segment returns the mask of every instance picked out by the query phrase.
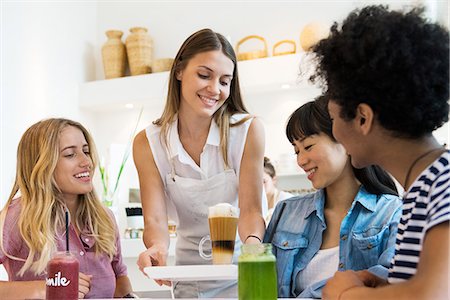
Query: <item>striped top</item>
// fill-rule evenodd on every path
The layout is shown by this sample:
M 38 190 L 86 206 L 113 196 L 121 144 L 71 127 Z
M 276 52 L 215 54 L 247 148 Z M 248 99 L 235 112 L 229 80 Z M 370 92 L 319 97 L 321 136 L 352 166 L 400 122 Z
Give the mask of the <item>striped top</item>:
M 423 241 L 428 230 L 434 226 L 444 222 L 449 222 L 450 218 L 450 151 L 447 150 L 426 169 L 419 175 L 404 196 L 402 216 L 398 228 L 395 253 L 389 273 L 388 281 L 391 283 L 400 282 L 407 280 L 415 274 L 419 263 L 419 257 L 423 247 Z

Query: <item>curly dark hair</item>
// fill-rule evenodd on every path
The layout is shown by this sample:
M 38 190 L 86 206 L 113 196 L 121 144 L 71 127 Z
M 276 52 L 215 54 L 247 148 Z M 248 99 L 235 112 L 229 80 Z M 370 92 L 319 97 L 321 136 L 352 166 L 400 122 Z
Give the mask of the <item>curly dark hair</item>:
M 348 121 L 354 118 L 358 104 L 366 102 L 374 111 L 377 119 L 384 128 L 390 131 L 395 137 L 416 138 L 429 134 L 449 120 L 449 32 L 442 26 L 429 22 L 422 16 L 424 8 L 414 8 L 408 12 L 389 11 L 387 6 L 378 6 L 370 6 L 352 11 L 340 28 L 334 23 L 329 37 L 319 42 L 312 50 L 317 63 L 316 72 L 310 79 L 314 82 L 322 83 L 328 96 L 341 107 L 341 117 Z

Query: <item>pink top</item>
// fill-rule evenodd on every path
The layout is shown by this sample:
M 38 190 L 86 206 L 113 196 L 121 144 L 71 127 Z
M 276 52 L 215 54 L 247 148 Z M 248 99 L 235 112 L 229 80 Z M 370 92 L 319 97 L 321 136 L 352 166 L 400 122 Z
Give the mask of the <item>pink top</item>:
M 117 251 L 111 262 L 106 254 L 102 254 L 95 256 L 94 248 L 95 238 L 83 231 L 79 237 L 71 224 L 69 231 L 70 250 L 79 259 L 80 272 L 88 275 L 92 275 L 90 292 L 86 295 L 86 298 L 112 298 L 116 287 L 116 278 L 127 275 L 127 269 L 122 260 L 119 231 L 112 212 L 108 211 L 115 225 L 116 230 L 116 245 Z M 4 250 L 10 255 L 21 258 L 26 259 L 29 250 L 25 243 L 19 234 L 19 230 L 17 223 L 21 210 L 20 198 L 12 202 L 8 209 L 3 232 L 3 242 Z M 16 275 L 25 262 L 11 259 L 0 249 L 0 264 L 3 264 L 8 274 L 10 281 L 21 281 L 44 280 L 46 275 L 45 272 L 37 276 L 29 270 L 21 277 Z M 57 237 L 57 250 L 61 251 L 65 251 L 65 233 Z

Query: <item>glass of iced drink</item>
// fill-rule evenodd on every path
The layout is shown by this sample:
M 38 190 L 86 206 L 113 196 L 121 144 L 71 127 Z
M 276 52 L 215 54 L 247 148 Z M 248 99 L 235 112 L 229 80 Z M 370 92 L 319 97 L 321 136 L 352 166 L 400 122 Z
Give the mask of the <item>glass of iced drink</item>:
M 207 259 L 212 259 L 214 264 L 231 264 L 233 257 L 235 243 L 237 227 L 239 216 L 239 209 L 227 203 L 221 203 L 208 208 L 208 216 L 210 235 L 203 237 L 199 244 L 199 253 L 202 258 Z M 212 255 L 204 254 L 203 245 L 207 240 L 211 240 L 212 251 Z
M 241 249 L 241 253 L 238 259 L 238 299 L 241 300 L 251 299 L 268 300 L 277 300 L 277 284 L 276 263 L 276 259 L 272 252 L 271 244 L 244 244 Z
M 46 291 L 46 299 L 50 300 L 63 299 L 67 300 L 78 299 L 79 281 L 79 263 L 74 255 L 67 251 L 55 252 L 47 266 Z
M 177 236 L 176 229 L 176 222 L 172 220 L 169 220 L 168 223 L 169 236 L 171 237 L 175 237 Z

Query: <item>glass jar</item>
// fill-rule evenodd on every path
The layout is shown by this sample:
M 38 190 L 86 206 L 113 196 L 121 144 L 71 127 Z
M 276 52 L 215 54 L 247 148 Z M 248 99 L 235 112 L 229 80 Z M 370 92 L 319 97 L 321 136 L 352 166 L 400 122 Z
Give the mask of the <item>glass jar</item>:
M 61 251 L 53 254 L 51 259 L 47 265 L 46 290 L 46 300 L 58 300 L 63 299 L 70 300 L 74 300 L 78 299 L 79 281 L 79 263 L 75 255 L 67 251 Z
M 244 244 L 241 249 L 241 253 L 238 259 L 238 291 L 239 299 L 244 300 L 242 299 L 277 300 L 277 284 L 276 263 L 276 259 L 272 252 L 272 244 Z

